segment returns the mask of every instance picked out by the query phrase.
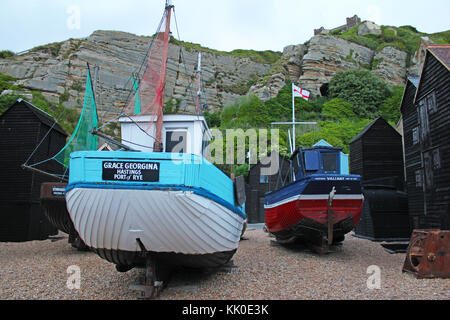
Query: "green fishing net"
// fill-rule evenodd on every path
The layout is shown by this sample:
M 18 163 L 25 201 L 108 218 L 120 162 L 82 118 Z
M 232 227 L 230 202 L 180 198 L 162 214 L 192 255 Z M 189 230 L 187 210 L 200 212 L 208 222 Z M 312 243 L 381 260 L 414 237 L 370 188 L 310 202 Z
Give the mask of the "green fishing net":
M 139 94 L 139 85 L 137 80 L 133 77 L 132 76 L 133 81 L 133 85 L 135 94 L 135 108 L 134 113 L 135 115 L 139 115 L 141 112 L 141 108 Z
M 70 155 L 71 153 L 77 151 L 88 151 L 97 150 L 98 146 L 98 137 L 91 134 L 89 131 L 96 127 L 98 123 L 97 111 L 90 73 L 88 69 L 86 84 L 86 89 L 84 103 L 82 111 L 77 125 L 73 133 L 65 147 L 57 154 L 52 158 L 54 159 L 66 167 L 69 167 Z

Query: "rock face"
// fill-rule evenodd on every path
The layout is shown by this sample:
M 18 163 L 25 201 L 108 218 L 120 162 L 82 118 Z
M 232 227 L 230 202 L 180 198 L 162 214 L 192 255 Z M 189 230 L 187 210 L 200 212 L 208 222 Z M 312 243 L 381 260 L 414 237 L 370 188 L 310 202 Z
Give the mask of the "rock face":
M 382 34 L 382 31 L 380 26 L 370 21 L 365 21 L 359 26 L 358 31 L 358 36 L 362 36 L 370 34 L 378 35 Z
M 253 94 L 257 96 L 261 101 L 266 101 L 277 96 L 279 91 L 285 86 L 286 82 L 286 76 L 282 73 L 276 73 L 268 78 L 267 81 L 260 82 L 250 88 L 249 94 Z
M 392 47 L 385 47 L 379 52 L 375 55 L 374 60 L 372 71 L 374 74 L 384 79 L 389 83 L 393 85 L 403 84 L 405 80 L 406 76 L 407 54 L 404 52 Z
M 17 84 L 31 90 L 40 90 L 50 101 L 58 101 L 59 97 L 65 96 L 63 103 L 69 107 L 82 107 L 87 70 L 87 63 L 91 64 L 91 74 L 94 75 L 93 68 L 96 63 L 99 67 L 97 86 L 96 84 L 99 110 L 118 112 L 128 99 L 131 91 L 131 75 L 139 69 L 151 39 L 147 37 L 140 37 L 129 33 L 109 31 L 96 31 L 88 38 L 84 40 L 70 40 L 63 43 L 56 55 L 52 52 L 51 48 L 43 48 L 14 58 L 0 61 L 0 73 L 8 74 L 18 79 Z M 210 111 L 218 110 L 245 94 L 233 92 L 233 84 L 249 82 L 252 78 L 261 76 L 270 70 L 270 65 L 253 62 L 247 58 L 239 58 L 228 55 L 218 55 L 210 53 L 203 53 L 202 59 L 204 88 Z M 197 90 L 194 83 L 195 71 L 198 59 L 198 53 L 193 51 L 181 50 L 181 46 L 169 44 L 166 85 L 165 91 L 166 95 L 165 100 L 179 99 L 178 110 L 190 112 L 195 111 L 194 100 L 191 93 L 195 95 Z
M 374 55 L 374 51 L 370 49 L 351 42 L 346 41 L 342 39 L 328 35 L 319 35 L 313 37 L 309 43 L 307 52 L 303 57 L 302 68 L 302 72 L 297 82 L 314 95 L 320 95 L 320 90 L 321 86 L 328 83 L 337 71 L 370 66 Z
M 282 59 L 284 63 L 283 62 L 283 67 L 287 70 L 287 74 L 290 80 L 293 81 L 298 79 L 302 73 L 302 69 L 303 59 L 304 56 L 307 51 L 307 47 L 302 44 L 298 45 L 294 45 L 288 46 L 284 48 L 283 53 Z
M 321 95 L 321 88 L 326 86 L 337 71 L 358 68 L 372 69 L 373 73 L 394 85 L 404 84 L 407 75 L 417 75 L 420 70 L 418 66 L 423 59 L 414 57 L 413 64 L 407 69 L 407 53 L 391 47 L 385 47 L 379 52 L 328 34 L 319 34 L 304 44 L 287 46 L 283 51 L 281 59 L 273 65 L 254 62 L 248 58 L 240 58 L 227 54 L 215 54 L 203 51 L 202 60 L 203 87 L 209 111 L 216 111 L 249 93 L 257 95 L 261 100 L 265 101 L 276 96 L 287 80 L 292 81 L 303 88 L 311 91 L 313 96 Z M 0 73 L 8 74 L 18 79 L 16 84 L 30 90 L 39 90 L 51 101 L 64 103 L 67 107 L 81 107 L 83 103 L 87 64 L 99 66 L 97 85 L 97 104 L 103 114 L 118 113 L 129 99 L 132 88 L 131 75 L 139 69 L 151 39 L 123 32 L 107 31 L 96 31 L 90 37 L 80 40 L 69 40 L 59 44 L 51 44 L 8 59 L 0 59 Z M 194 112 L 196 88 L 194 79 L 198 56 L 197 50 L 182 49 L 181 45 L 170 44 L 168 54 L 166 92 L 165 101 L 171 101 L 182 112 Z M 362 23 L 359 32 L 378 32 L 377 26 L 370 23 Z

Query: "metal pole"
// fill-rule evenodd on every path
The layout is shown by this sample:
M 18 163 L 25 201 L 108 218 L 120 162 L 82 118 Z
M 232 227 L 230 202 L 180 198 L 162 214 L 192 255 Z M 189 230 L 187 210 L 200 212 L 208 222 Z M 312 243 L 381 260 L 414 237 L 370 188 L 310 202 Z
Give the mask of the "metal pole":
M 288 130 L 289 143 L 290 147 L 291 154 L 292 156 L 293 152 L 292 142 L 290 130 Z
M 293 149 L 294 153 L 296 149 L 295 128 L 295 106 L 294 89 L 294 85 L 292 82 L 292 87 L 291 91 L 292 95 L 292 116 L 293 134 L 293 138 L 292 136 L 293 142 Z
M 333 212 L 331 209 L 334 197 L 336 193 L 336 190 L 334 186 L 333 186 L 332 190 L 329 195 L 328 199 L 327 216 L 328 236 L 328 244 L 329 246 L 332 245 L 333 241 L 333 223 L 334 225 L 333 216 Z
M 52 177 L 59 180 L 68 182 L 68 180 L 66 178 L 49 173 L 35 168 L 33 167 L 28 166 L 24 164 L 21 166 L 23 170 L 24 169 L 36 172 L 49 177 Z
M 201 61 L 202 57 L 201 52 L 199 52 L 198 56 L 198 60 L 197 77 L 197 82 L 198 88 L 196 102 L 197 115 L 200 115 L 200 107 L 201 89 Z
M 99 68 L 98 65 L 95 65 L 94 70 L 94 78 L 93 91 L 94 99 L 95 99 L 97 92 L 97 84 L 98 72 Z

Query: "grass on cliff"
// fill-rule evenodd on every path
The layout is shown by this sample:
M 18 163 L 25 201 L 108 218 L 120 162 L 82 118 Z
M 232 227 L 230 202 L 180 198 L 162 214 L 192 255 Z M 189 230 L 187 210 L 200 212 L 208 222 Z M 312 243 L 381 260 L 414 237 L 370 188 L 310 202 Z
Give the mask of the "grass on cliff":
M 36 52 L 40 51 L 45 52 L 50 54 L 54 57 L 58 56 L 59 53 L 64 42 L 54 42 L 56 43 L 52 43 L 35 47 L 30 50 L 30 52 Z
M 65 131 L 70 134 L 74 131 L 80 115 L 76 108 L 71 109 L 66 107 L 61 103 L 53 103 L 47 100 L 41 92 L 37 91 L 32 91 L 32 101 L 28 101 L 38 108 L 48 113 L 56 119 L 59 119 L 58 122 Z M 22 88 L 15 86 L 10 83 L 15 80 L 14 78 L 0 73 L 0 92 L 3 92 L 3 86 L 6 82 L 7 89 L 16 91 L 11 94 L 5 94 L 0 97 L 0 116 L 15 103 L 19 98 L 26 99 L 22 93 L 21 95 Z
M 14 86 L 14 81 L 18 80 L 13 77 L 5 74 L 1 74 L 0 72 L 0 94 L 5 90 L 20 90 L 21 88 L 15 85 Z
M 199 44 L 188 42 L 181 41 L 171 37 L 170 43 L 183 46 L 188 52 L 195 51 L 199 51 L 206 52 L 219 55 L 225 55 L 232 56 L 240 58 L 248 58 L 254 62 L 258 63 L 267 64 L 273 64 L 277 62 L 281 57 L 283 53 L 269 50 L 263 51 L 249 50 L 237 49 L 229 52 L 212 49 L 204 47 Z
M 3 50 L 1 51 L 0 52 L 0 59 L 7 59 L 15 56 L 15 53 L 9 50 Z
M 371 34 L 362 36 L 357 35 L 360 24 L 346 31 L 339 31 L 332 34 L 346 40 L 359 44 L 377 51 L 378 52 L 388 46 L 394 47 L 407 53 L 408 57 L 407 63 L 409 67 L 411 63 L 411 58 L 419 47 L 422 36 L 427 36 L 434 42 L 441 44 L 445 44 L 450 43 L 450 30 L 432 34 L 428 34 L 417 31 L 417 29 L 411 26 L 403 26 L 397 27 L 385 26 L 381 26 L 382 33 L 378 35 Z

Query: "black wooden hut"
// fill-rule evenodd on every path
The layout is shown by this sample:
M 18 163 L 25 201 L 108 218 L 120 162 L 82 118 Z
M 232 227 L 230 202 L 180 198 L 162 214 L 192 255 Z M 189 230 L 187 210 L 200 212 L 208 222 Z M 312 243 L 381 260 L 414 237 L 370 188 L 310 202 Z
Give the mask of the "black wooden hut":
M 22 166 L 40 143 L 42 143 L 30 160 L 31 165 L 50 158 L 62 149 L 66 141 L 67 135 L 51 116 L 24 100 L 20 99 L 0 116 L 0 241 L 7 242 L 17 242 L 37 240 L 44 240 L 50 235 L 56 235 L 58 230 L 49 223 L 40 208 L 40 191 L 41 183 L 51 181 L 48 176 L 22 169 Z M 63 167 L 55 161 L 50 161 L 38 166 L 40 170 L 56 174 L 63 174 Z
M 404 190 L 404 169 L 402 135 L 382 118 L 378 118 L 363 129 L 350 143 L 350 173 L 361 175 L 365 202 L 360 221 L 355 231 L 355 235 L 360 237 L 378 241 L 401 241 L 409 239 L 411 233 L 408 212 L 407 196 Z
M 350 173 L 362 176 L 363 185 L 375 179 L 391 178 L 395 177 L 397 186 L 401 189 L 404 182 L 404 174 L 403 151 L 402 138 L 401 134 L 390 125 L 387 121 L 380 117 L 369 124 L 350 142 Z
M 278 173 L 271 175 L 266 175 L 262 174 L 262 168 L 268 167 L 268 158 L 265 158 L 250 168 L 248 183 L 246 187 L 246 212 L 249 223 L 265 223 L 264 203 L 265 193 L 275 190 L 281 187 L 283 181 L 289 178 L 288 176 L 290 168 L 290 161 L 280 155 L 276 151 L 272 151 L 275 152 L 267 157 L 278 157 Z
M 429 45 L 427 49 L 424 63 L 419 82 L 415 82 L 411 79 L 408 81 L 401 108 L 404 130 L 405 159 L 409 211 L 411 219 L 411 224 L 414 229 L 448 229 L 450 217 L 450 93 L 450 45 Z

